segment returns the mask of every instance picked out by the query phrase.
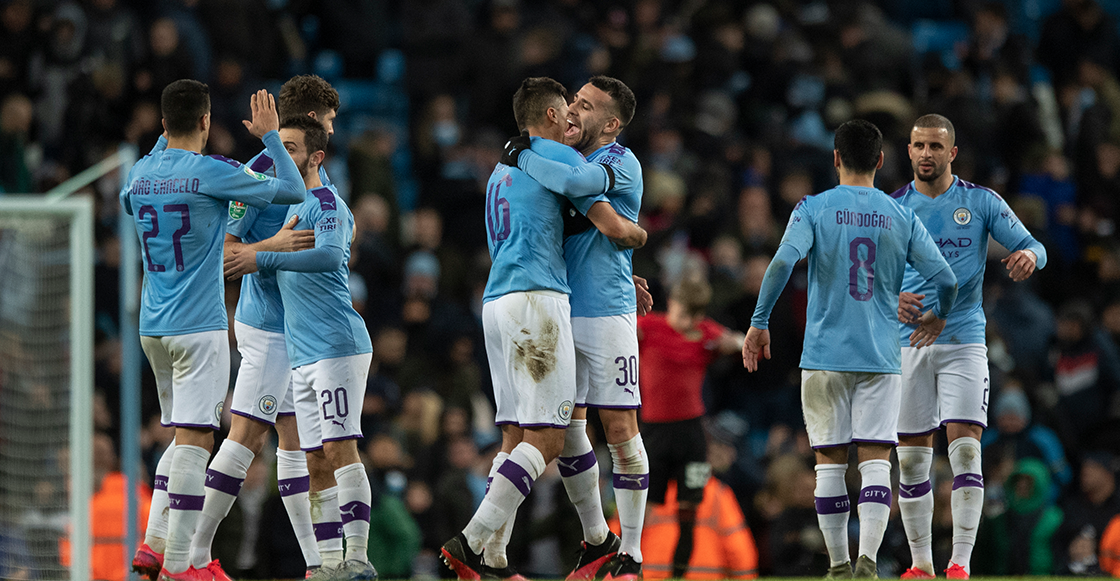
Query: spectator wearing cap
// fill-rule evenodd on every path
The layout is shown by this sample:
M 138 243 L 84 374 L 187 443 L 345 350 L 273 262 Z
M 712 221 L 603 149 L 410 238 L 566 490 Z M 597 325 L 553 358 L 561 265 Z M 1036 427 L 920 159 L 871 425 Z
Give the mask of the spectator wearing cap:
M 1099 571 L 1097 549 L 1103 532 L 1111 519 L 1120 513 L 1120 497 L 1117 493 L 1115 472 L 1117 463 L 1111 453 L 1095 450 L 1084 455 L 1081 465 L 1077 494 L 1067 496 L 1062 505 L 1064 520 L 1054 537 L 1053 546 L 1055 557 L 1055 573 L 1062 575 L 1083 575 Z
M 1071 481 L 1072 475 L 1061 441 L 1053 430 L 1041 424 L 1031 424 L 1032 410 L 1026 395 L 1012 379 L 996 399 L 993 411 L 994 425 L 985 431 L 981 441 L 984 459 L 991 467 L 1012 466 L 1016 461 L 1026 458 L 1034 458 L 1043 462 L 1050 472 L 1052 479 L 1051 499 L 1056 499 L 1061 489 Z M 989 475 L 1000 471 L 996 469 L 984 471 Z
M 1120 386 L 1120 361 L 1115 344 L 1094 322 L 1095 314 L 1088 302 L 1077 300 L 1068 303 L 1061 308 L 1057 318 L 1055 340 L 1050 353 L 1051 377 L 1058 392 L 1061 428 L 1060 433 L 1066 446 L 1088 445 L 1093 432 L 1104 421 L 1114 394 Z

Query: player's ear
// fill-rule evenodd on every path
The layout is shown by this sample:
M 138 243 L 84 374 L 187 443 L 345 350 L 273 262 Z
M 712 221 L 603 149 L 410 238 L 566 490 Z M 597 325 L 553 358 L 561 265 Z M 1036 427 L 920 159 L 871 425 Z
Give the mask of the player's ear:
M 838 150 L 834 150 L 834 166 L 837 170 L 841 168 L 841 159 Z
M 950 163 L 954 161 L 957 155 L 958 151 L 958 147 L 954 145 L 951 149 L 950 151 L 949 160 Z
M 877 162 L 876 170 L 878 170 L 882 168 L 884 163 L 885 156 L 883 152 L 881 151 L 879 155 L 878 164 Z
M 314 110 L 307 112 L 307 116 L 314 120 L 318 121 L 317 114 Z
M 319 167 L 323 162 L 325 158 L 325 153 L 323 150 L 319 150 L 311 155 L 312 165 Z
M 211 116 L 210 112 L 208 112 L 202 116 L 199 121 L 198 129 L 203 132 L 207 132 L 210 128 Z
M 620 120 L 616 117 L 612 117 L 607 123 L 604 132 L 610 134 L 614 133 L 620 130 L 621 126 Z

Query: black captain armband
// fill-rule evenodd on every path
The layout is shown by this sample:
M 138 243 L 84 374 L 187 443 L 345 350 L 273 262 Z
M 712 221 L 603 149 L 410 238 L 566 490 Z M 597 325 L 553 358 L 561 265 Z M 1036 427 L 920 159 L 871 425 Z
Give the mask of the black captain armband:
M 616 182 L 616 177 L 614 171 L 612 167 L 606 164 L 599 164 L 606 170 L 608 177 L 609 181 L 609 185 L 607 191 L 614 189 Z
M 579 212 L 571 202 L 565 199 L 564 206 L 562 210 L 563 226 L 563 236 L 566 238 L 586 231 L 594 226 L 590 219 L 583 214 Z

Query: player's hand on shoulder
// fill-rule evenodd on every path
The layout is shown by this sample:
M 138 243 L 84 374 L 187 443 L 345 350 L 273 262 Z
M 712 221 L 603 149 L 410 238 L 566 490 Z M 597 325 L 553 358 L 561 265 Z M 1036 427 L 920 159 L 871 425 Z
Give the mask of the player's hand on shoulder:
M 908 324 L 917 324 L 922 313 L 921 310 L 924 306 L 921 300 L 925 298 L 925 294 L 918 294 L 906 292 L 901 292 L 899 296 L 898 317 L 900 322 Z
M 771 359 L 770 346 L 770 337 L 768 329 L 759 329 L 751 326 L 744 337 L 742 352 L 744 367 L 750 372 L 758 370 L 758 361 L 762 358 Z
M 224 273 L 226 278 L 231 280 L 257 271 L 256 250 L 247 245 L 234 248 L 226 254 L 224 262 Z
M 244 124 L 251 134 L 259 139 L 270 131 L 279 130 L 280 122 L 277 111 L 274 96 L 262 89 L 252 95 L 250 103 L 252 117 L 251 121 L 242 120 Z
M 295 230 L 294 228 L 299 220 L 299 215 L 294 215 L 274 236 L 267 240 L 269 250 L 280 252 L 293 252 L 310 249 L 315 247 L 315 235 L 314 230 Z
M 637 304 L 637 316 L 644 316 L 653 311 L 653 298 L 648 289 L 648 282 L 642 277 L 636 275 L 632 275 L 635 288 Z
M 1001 261 L 1009 272 L 1009 277 L 1014 281 L 1019 282 L 1025 280 L 1031 276 L 1036 269 L 1037 257 L 1033 251 L 1024 249 L 1014 252 Z
M 938 317 L 932 308 L 922 314 L 918 321 L 918 328 L 910 334 L 910 346 L 920 348 L 933 345 L 944 329 L 946 325 L 946 320 Z
M 518 160 L 521 152 L 531 147 L 530 137 L 528 131 L 522 131 L 520 135 L 512 137 L 508 140 L 504 147 L 500 162 L 511 167 L 518 167 Z

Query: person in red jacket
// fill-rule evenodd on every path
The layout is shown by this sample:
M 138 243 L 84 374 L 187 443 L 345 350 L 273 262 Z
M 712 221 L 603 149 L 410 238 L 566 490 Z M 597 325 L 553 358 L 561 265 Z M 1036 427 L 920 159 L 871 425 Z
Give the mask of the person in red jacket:
M 687 278 L 676 285 L 671 292 L 666 313 L 654 313 L 638 319 L 637 328 L 639 343 L 639 381 L 643 406 L 641 410 L 642 429 L 650 464 L 649 503 L 664 504 L 669 480 L 676 480 L 679 489 L 677 516 L 681 531 L 672 562 L 672 578 L 684 578 L 693 550 L 697 507 L 702 499 L 711 472 L 702 420 L 705 413 L 701 392 L 707 366 L 722 354 L 738 353 L 744 334 L 726 328 L 705 316 L 705 310 L 711 298 L 711 288 L 704 279 Z

